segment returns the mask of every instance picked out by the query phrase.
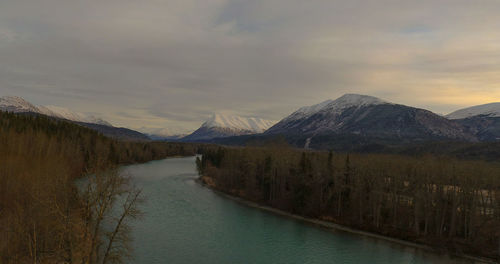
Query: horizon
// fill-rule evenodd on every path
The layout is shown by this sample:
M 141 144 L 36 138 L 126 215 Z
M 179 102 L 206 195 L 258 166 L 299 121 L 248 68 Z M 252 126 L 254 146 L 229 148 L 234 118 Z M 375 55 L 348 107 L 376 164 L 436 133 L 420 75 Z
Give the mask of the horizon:
M 56 105 L 41 105 L 30 101 L 18 95 L 0 95 L 0 98 L 7 97 L 19 98 L 28 102 L 37 107 L 45 107 L 51 110 L 58 109 L 68 110 L 78 114 L 85 114 L 89 116 L 98 118 L 110 123 L 112 126 L 132 129 L 142 133 L 154 135 L 167 134 L 174 136 L 181 135 L 186 135 L 191 133 L 210 121 L 214 116 L 221 115 L 227 117 L 239 117 L 251 119 L 255 118 L 270 122 L 275 124 L 293 113 L 303 107 L 308 107 L 321 104 L 328 101 L 333 101 L 347 95 L 352 95 L 372 97 L 383 101 L 387 103 L 400 104 L 400 103 L 367 94 L 351 93 L 346 93 L 338 97 L 327 99 L 320 102 L 309 105 L 297 106 L 296 109 L 277 120 L 271 120 L 260 117 L 244 115 L 237 115 L 221 111 L 217 112 L 213 111 L 208 113 L 206 118 L 200 122 L 198 126 L 190 129 L 179 130 L 171 129 L 165 126 L 148 126 L 145 124 L 139 127 L 133 127 L 126 124 L 124 125 L 117 125 L 111 121 L 104 118 L 103 116 L 106 116 L 106 113 L 86 112 L 79 112 L 69 108 Z M 466 106 L 462 108 L 453 110 L 447 113 L 440 113 L 417 106 L 407 105 L 406 106 L 428 110 L 438 115 L 445 117 L 455 112 L 479 106 L 485 106 L 493 104 L 499 104 L 500 102 L 490 102 L 482 104 Z M 168 130 L 168 133 L 164 132 Z
M 277 120 L 271 120 L 259 117 L 242 115 L 228 114 L 223 111 L 221 112 L 212 112 L 207 114 L 207 118 L 203 120 L 197 127 L 191 129 L 177 130 L 173 130 L 168 127 L 162 126 L 147 126 L 147 124 L 140 127 L 133 127 L 126 125 L 117 125 L 111 121 L 101 117 L 106 115 L 106 113 L 84 112 L 78 112 L 72 109 L 55 105 L 42 105 L 29 101 L 22 97 L 15 95 L 0 95 L 0 98 L 5 97 L 10 97 L 19 98 L 38 107 L 39 106 L 46 107 L 52 110 L 57 108 L 72 111 L 78 114 L 85 114 L 102 119 L 107 122 L 111 123 L 112 126 L 129 128 L 146 134 L 156 135 L 167 134 L 173 136 L 182 135 L 186 135 L 191 133 L 211 120 L 214 115 L 222 115 L 228 117 L 256 118 L 276 124 L 277 123 L 284 118 L 303 107 L 308 107 L 320 104 L 329 101 L 333 101 L 347 95 L 354 95 L 374 97 L 388 103 L 400 104 L 400 103 L 370 95 L 355 93 L 347 93 L 335 98 L 327 99 L 312 105 L 306 105 L 297 107 L 296 109 Z M 465 106 L 464 108 L 456 109 L 448 113 L 438 113 L 429 109 L 421 108 L 432 112 L 436 114 L 444 117 L 460 110 L 464 110 L 469 108 L 486 105 L 497 104 L 500 102 L 491 102 L 477 105 Z M 407 106 L 416 108 L 420 108 L 416 106 L 406 105 Z

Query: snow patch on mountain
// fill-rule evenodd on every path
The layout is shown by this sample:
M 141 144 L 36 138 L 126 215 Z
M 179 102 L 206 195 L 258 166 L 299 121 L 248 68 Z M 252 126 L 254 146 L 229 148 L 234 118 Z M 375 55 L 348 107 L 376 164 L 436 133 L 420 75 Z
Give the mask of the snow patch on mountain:
M 37 113 L 45 115 L 69 120 L 78 122 L 91 123 L 109 126 L 113 126 L 111 124 L 104 120 L 93 115 L 76 112 L 71 110 L 67 108 L 50 105 L 44 106 L 37 106 L 31 103 L 20 97 L 16 96 L 4 96 L 0 98 L 0 110 L 11 112 L 19 113 L 28 112 Z
M 306 147 L 313 147 L 323 143 L 327 143 L 337 136 L 341 136 L 338 140 L 348 140 L 366 137 L 362 140 L 385 140 L 389 141 L 422 140 L 444 139 L 475 140 L 474 136 L 469 134 L 458 124 L 426 110 L 388 102 L 375 97 L 355 94 L 347 94 L 329 103 L 325 102 L 315 106 L 300 109 L 278 123 L 264 133 L 269 134 L 292 135 L 295 141 Z
M 147 135 L 152 139 L 155 140 L 175 139 L 179 139 L 187 135 L 186 133 L 183 133 L 179 131 L 175 132 L 175 130 L 172 130 L 168 128 L 150 127 L 141 127 L 136 130 Z
M 0 109 L 5 111 L 14 112 L 38 112 L 38 108 L 34 105 L 20 97 L 16 96 L 2 96 L 4 97 L 0 97 Z
M 103 125 L 112 126 L 109 122 L 106 121 L 93 115 L 87 114 L 82 113 L 71 110 L 67 108 L 52 105 L 48 105 L 46 106 L 42 106 L 38 108 L 45 108 L 54 114 L 47 114 L 49 115 L 57 117 L 74 121 L 81 122 L 99 124 Z
M 218 138 L 262 133 L 274 124 L 275 122 L 259 118 L 250 118 L 220 114 L 221 113 L 214 113 L 207 121 L 202 124 L 202 126 L 186 137 L 182 138 L 183 141 L 205 141 Z
M 500 117 L 500 102 L 495 102 L 497 103 L 492 103 L 474 106 L 458 110 L 447 115 L 445 116 L 449 119 L 462 119 L 481 115 L 491 117 Z
M 214 113 L 204 124 L 203 122 L 202 127 L 209 128 L 226 128 L 238 130 L 244 130 L 259 133 L 263 132 L 273 125 L 275 122 L 259 118 L 250 118 L 237 116 L 225 115 L 218 113 Z
M 360 107 L 372 105 L 386 104 L 390 104 L 390 103 L 381 99 L 371 96 L 356 94 L 346 94 L 334 100 L 327 100 L 321 103 L 315 105 L 302 107 L 283 120 L 286 121 L 291 121 L 306 118 L 311 116 L 319 112 L 324 111 L 335 112 L 339 113 L 343 110 L 352 107 Z

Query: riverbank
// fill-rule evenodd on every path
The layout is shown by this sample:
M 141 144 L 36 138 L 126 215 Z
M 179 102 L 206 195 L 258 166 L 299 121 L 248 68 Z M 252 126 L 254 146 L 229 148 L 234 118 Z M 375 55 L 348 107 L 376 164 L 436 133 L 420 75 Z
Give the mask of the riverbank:
M 328 221 L 312 218 L 310 218 L 294 214 L 268 206 L 249 201 L 237 196 L 231 195 L 216 189 L 215 183 L 211 182 L 211 178 L 207 177 L 208 181 L 199 178 L 195 181 L 208 188 L 221 196 L 239 203 L 246 206 L 258 209 L 282 216 L 291 218 L 326 229 L 330 231 L 341 231 L 363 236 L 374 239 L 381 240 L 397 244 L 403 246 L 414 248 L 437 254 L 443 254 L 434 248 L 429 246 L 386 236 L 370 232 L 355 229 Z M 473 263 L 498 263 L 496 260 L 468 255 L 452 254 L 447 254 L 454 258 L 458 258 L 470 261 Z

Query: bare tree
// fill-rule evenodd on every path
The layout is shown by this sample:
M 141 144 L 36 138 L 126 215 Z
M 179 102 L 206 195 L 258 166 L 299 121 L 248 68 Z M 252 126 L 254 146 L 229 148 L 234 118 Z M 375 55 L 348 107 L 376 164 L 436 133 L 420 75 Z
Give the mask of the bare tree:
M 129 222 L 141 216 L 142 214 L 137 205 L 142 201 L 141 196 L 141 190 L 130 184 L 130 178 L 122 176 L 116 168 L 93 176 L 89 176 L 86 190 L 83 196 L 86 207 L 85 215 L 86 215 L 87 234 L 86 235 L 89 242 L 86 256 L 82 260 L 82 264 L 113 263 L 122 263 L 125 257 L 130 257 L 131 243 Z

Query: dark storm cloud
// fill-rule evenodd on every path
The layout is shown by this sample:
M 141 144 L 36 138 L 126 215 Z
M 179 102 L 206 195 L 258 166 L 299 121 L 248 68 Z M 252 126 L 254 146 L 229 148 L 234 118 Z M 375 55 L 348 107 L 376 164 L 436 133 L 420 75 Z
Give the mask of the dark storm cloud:
M 114 124 L 132 127 L 175 127 L 181 130 L 195 129 L 212 112 L 217 111 L 277 120 L 299 107 L 339 96 L 347 92 L 371 94 L 388 100 L 421 107 L 428 107 L 438 112 L 447 112 L 461 106 L 497 101 L 500 95 L 500 3 L 496 1 L 441 0 L 407 1 L 386 0 L 378 1 L 309 1 L 287 0 L 248 1 L 240 0 L 143 0 L 72 1 L 60 0 L 3 0 L 0 4 L 0 94 L 20 95 L 38 104 L 60 105 L 84 112 L 99 112 Z

